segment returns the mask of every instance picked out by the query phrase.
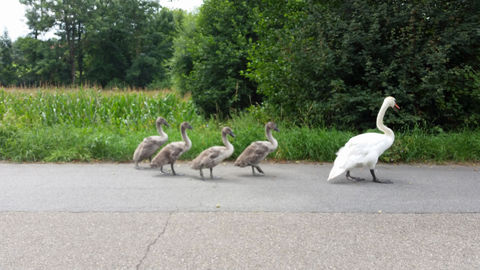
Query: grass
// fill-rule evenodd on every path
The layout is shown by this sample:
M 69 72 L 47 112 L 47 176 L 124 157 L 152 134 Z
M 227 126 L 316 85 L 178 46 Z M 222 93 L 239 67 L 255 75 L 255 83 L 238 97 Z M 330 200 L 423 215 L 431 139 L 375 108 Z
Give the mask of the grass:
M 189 121 L 195 129 L 188 132 L 193 144 L 192 149 L 183 155 L 182 159 L 191 160 L 204 149 L 213 145 L 221 145 L 220 130 L 225 125 L 232 127 L 237 136 L 231 140 L 235 150 L 231 160 L 238 156 L 252 141 L 265 139 L 263 125 L 270 118 L 260 110 L 252 110 L 237 114 L 225 122 L 214 119 L 206 120 L 197 114 L 195 108 L 190 99 L 186 99 L 168 91 L 130 91 L 126 92 L 112 91 L 98 91 L 91 89 L 20 90 L 0 89 L 0 160 L 25 161 L 66 162 L 71 161 L 130 161 L 137 145 L 144 137 L 157 134 L 153 123 L 157 116 L 164 116 L 172 126 L 164 130 L 169 134 L 169 142 L 181 140 L 178 127 L 182 121 Z M 435 134 L 416 129 L 412 131 L 396 132 L 396 142 L 380 159 L 384 162 L 480 162 L 480 130 L 442 133 Z M 278 120 L 280 131 L 274 135 L 279 143 L 279 149 L 268 158 L 279 160 L 301 160 L 329 162 L 334 160 L 336 151 L 355 133 L 327 129 L 285 126 Z

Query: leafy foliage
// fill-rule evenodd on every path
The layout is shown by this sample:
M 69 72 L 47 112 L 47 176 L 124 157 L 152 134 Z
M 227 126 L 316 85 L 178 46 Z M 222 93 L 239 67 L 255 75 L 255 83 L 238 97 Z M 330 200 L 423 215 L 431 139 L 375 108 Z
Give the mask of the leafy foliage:
M 12 43 L 9 37 L 7 32 L 5 31 L 3 35 L 0 38 L 0 85 L 8 85 L 13 83 L 15 79 L 15 71 L 13 65 L 13 52 Z
M 157 1 L 149 0 L 107 1 L 82 0 L 78 1 L 29 0 L 20 0 L 26 7 L 26 16 L 31 32 L 28 37 L 20 38 L 13 43 L 14 56 L 10 51 L 11 60 L 6 66 L 15 76 L 2 76 L 1 85 L 12 85 L 35 86 L 49 84 L 75 85 L 86 84 L 95 84 L 104 87 L 122 87 L 126 86 L 146 88 L 150 85 L 168 87 L 170 82 L 165 65 L 173 53 L 173 39 L 184 15 L 184 11 L 173 11 L 160 7 Z M 54 28 L 59 39 L 39 40 L 40 35 Z
M 265 95 L 271 111 L 298 124 L 315 125 L 352 129 L 370 128 L 383 98 L 388 95 L 395 96 L 402 109 L 401 113 L 386 120 L 396 128 L 410 126 L 440 126 L 447 128 L 478 125 L 480 121 L 480 110 L 477 105 L 480 101 L 479 73 L 480 15 L 478 1 L 383 1 L 358 0 L 325 2 L 309 1 L 289 1 L 285 6 L 273 1 L 266 1 L 259 15 L 259 22 L 256 31 L 260 34 L 259 45 L 251 49 L 250 77 L 259 83 L 259 91 Z
M 36 86 L 48 84 L 61 85 L 99 85 L 103 88 L 118 88 L 137 87 L 151 89 L 174 86 L 182 93 L 191 93 L 194 104 L 204 115 L 230 116 L 235 112 L 260 104 L 269 117 L 302 126 L 355 130 L 371 128 L 382 99 L 388 95 L 395 96 L 402 109 L 399 114 L 386 114 L 386 122 L 396 130 L 417 127 L 451 130 L 476 127 L 480 122 L 480 45 L 480 2 L 469 0 L 375 1 L 371 0 L 333 1 L 293 0 L 206 0 L 198 12 L 193 14 L 161 8 L 156 0 L 63 0 L 20 0 L 27 7 L 26 16 L 32 33 L 11 43 L 6 32 L 0 39 L 0 85 Z M 39 40 L 39 35 L 54 27 L 59 39 Z
M 186 24 L 175 42 L 176 43 L 174 57 L 171 62 L 173 75 L 177 86 L 183 92 L 190 91 L 194 102 L 207 116 L 216 113 L 223 115 L 228 115 L 231 109 L 242 109 L 258 102 L 260 98 L 256 93 L 256 84 L 244 77 L 242 73 L 246 70 L 247 63 L 248 49 L 256 39 L 256 35 L 253 31 L 254 20 L 252 16 L 252 9 L 259 1 L 206 0 L 200 9 L 200 12 L 192 25 L 192 19 L 186 20 Z

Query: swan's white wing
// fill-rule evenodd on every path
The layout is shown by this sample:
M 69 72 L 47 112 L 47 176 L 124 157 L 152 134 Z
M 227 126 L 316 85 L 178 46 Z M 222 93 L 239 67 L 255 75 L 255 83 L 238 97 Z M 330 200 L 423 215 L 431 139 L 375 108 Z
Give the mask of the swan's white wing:
M 337 157 L 335 160 L 334 165 L 329 175 L 328 180 L 330 180 L 338 176 L 346 171 L 359 166 L 374 166 L 378 160 L 378 157 L 393 144 L 393 139 L 383 134 L 375 133 L 364 133 L 351 138 L 337 153 Z

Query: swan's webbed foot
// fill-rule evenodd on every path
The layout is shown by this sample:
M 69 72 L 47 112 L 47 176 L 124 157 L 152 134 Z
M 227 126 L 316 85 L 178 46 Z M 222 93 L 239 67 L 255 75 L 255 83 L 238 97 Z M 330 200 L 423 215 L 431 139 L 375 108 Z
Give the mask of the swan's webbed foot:
M 350 175 L 350 171 L 347 171 L 346 176 L 347 179 L 351 181 L 356 182 L 364 181 L 366 179 L 358 177 L 354 177 Z
M 373 179 L 371 180 L 376 183 L 388 184 L 392 184 L 393 182 L 389 180 L 380 180 L 376 177 L 373 169 L 370 170 L 370 171 L 372 175 Z
M 389 180 L 380 180 L 377 178 L 378 179 L 373 179 L 372 182 L 384 184 L 393 184 L 393 182 Z

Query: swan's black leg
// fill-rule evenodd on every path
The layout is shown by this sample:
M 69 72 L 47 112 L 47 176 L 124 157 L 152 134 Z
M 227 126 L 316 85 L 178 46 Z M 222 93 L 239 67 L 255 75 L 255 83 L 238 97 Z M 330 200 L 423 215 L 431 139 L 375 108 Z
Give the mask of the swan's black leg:
M 252 169 L 252 175 L 255 175 L 255 172 L 253 164 L 251 167 Z
M 362 181 L 366 180 L 365 179 L 357 177 L 354 177 L 350 175 L 350 171 L 347 171 L 346 176 L 347 179 L 351 181 L 357 182 Z
M 135 161 L 135 169 L 138 169 L 136 170 L 140 169 L 139 164 L 138 166 L 138 161 Z
M 213 168 L 210 168 L 210 178 L 213 179 Z
M 262 174 L 264 174 L 263 170 L 257 165 L 255 167 L 259 173 L 260 172 Z
M 160 171 L 164 174 L 168 174 L 164 171 L 163 170 L 163 166 L 164 165 L 160 166 Z
M 174 164 L 172 161 L 171 166 L 172 174 L 175 175 L 176 175 L 176 173 L 174 169 Z
M 199 171 L 200 171 L 200 175 L 202 179 L 203 181 L 204 179 L 204 177 L 201 167 Z
M 373 169 L 370 169 L 371 174 L 373 178 L 373 180 L 372 181 L 377 183 L 390 184 L 394 182 L 387 180 L 380 180 L 376 177 Z

